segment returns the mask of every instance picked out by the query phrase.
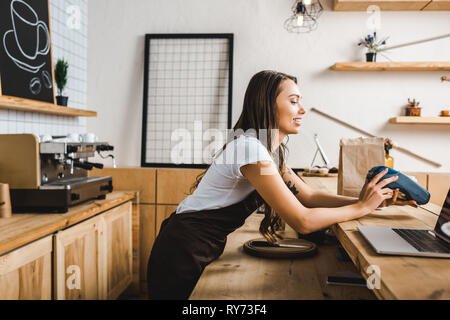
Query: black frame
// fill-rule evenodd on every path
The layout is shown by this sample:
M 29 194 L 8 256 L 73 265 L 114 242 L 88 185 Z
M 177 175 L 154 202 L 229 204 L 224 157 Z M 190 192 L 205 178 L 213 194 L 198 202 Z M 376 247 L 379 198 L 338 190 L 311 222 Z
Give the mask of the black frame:
M 145 34 L 145 50 L 144 73 L 144 85 L 143 108 L 142 131 L 141 160 L 141 167 L 156 167 L 179 168 L 197 168 L 204 169 L 208 167 L 208 164 L 183 164 L 159 163 L 148 163 L 145 161 L 146 157 L 146 145 L 147 117 L 149 74 L 150 42 L 151 39 L 228 39 L 229 49 L 229 53 L 228 58 L 229 62 L 228 105 L 228 119 L 227 123 L 228 129 L 231 129 L 232 113 L 232 101 L 233 67 L 234 34 L 230 33 L 225 33 L 221 34 L 216 33 L 212 34 Z

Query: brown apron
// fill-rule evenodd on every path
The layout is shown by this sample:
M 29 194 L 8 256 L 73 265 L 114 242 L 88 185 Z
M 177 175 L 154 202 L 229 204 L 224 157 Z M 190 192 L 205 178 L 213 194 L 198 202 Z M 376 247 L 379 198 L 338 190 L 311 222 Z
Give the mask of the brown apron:
M 264 203 L 255 189 L 247 198 L 240 202 L 224 208 L 176 214 L 174 211 L 162 224 L 160 231 L 154 243 L 148 263 L 147 273 L 148 291 L 149 299 L 164 299 L 171 300 L 188 299 L 205 267 L 220 256 L 224 251 L 227 235 L 243 225 L 247 217 Z

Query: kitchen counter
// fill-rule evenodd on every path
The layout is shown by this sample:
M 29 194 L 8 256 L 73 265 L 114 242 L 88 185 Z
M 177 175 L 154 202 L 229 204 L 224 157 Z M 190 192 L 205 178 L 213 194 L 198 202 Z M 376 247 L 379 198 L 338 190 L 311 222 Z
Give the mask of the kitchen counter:
M 0 219 L 0 255 L 1 255 L 48 235 L 71 226 L 130 200 L 136 197 L 136 192 L 117 191 L 109 193 L 104 200 L 92 200 L 70 208 L 68 212 L 64 214 L 26 213 L 14 214 L 9 218 L 4 218 Z
M 449 259 L 443 259 L 416 257 L 401 257 L 377 255 L 356 230 L 358 224 L 387 225 L 402 227 L 418 227 L 433 228 L 440 210 L 438 206 L 430 203 L 424 206 L 426 210 L 407 206 L 401 207 L 393 206 L 359 219 L 341 223 L 333 226 L 337 239 L 347 252 L 351 260 L 343 262 L 337 258 L 337 244 L 318 245 L 318 254 L 310 258 L 292 259 L 264 259 L 247 255 L 241 246 L 248 240 L 262 237 L 258 231 L 263 215 L 254 213 L 246 221 L 245 225 L 229 235 L 224 254 L 206 268 L 189 299 L 266 299 L 270 300 L 325 299 L 449 299 Z M 369 275 L 365 269 L 370 265 L 379 265 L 382 271 L 380 290 L 370 290 L 365 287 L 326 285 L 327 276 L 344 271 L 359 273 L 367 279 Z M 336 194 L 337 178 L 300 177 L 314 189 Z M 285 237 L 298 237 L 292 228 L 286 225 Z
M 344 248 L 361 274 L 367 279 L 373 272 L 369 272 L 369 266 L 377 266 L 381 272 L 380 279 L 380 288 L 374 291 L 378 299 L 399 299 L 403 300 L 418 299 L 428 299 L 432 300 L 439 299 L 450 299 L 450 259 L 406 256 L 384 255 L 377 254 L 357 229 L 360 225 L 382 226 L 387 227 L 429 229 L 433 230 L 441 210 L 441 206 L 429 203 L 418 208 L 407 206 L 392 206 L 375 211 L 358 219 L 340 223 L 333 226 L 333 230 L 341 244 Z M 304 181 L 314 189 L 332 193 L 336 193 L 337 185 L 337 178 L 301 177 Z
M 312 299 L 375 299 L 373 293 L 365 287 L 326 285 L 327 276 L 343 271 L 358 272 L 350 261 L 345 262 L 338 259 L 337 249 L 338 243 L 330 243 L 319 245 L 317 254 L 311 257 L 296 259 L 266 259 L 247 255 L 243 250 L 242 245 L 249 240 L 262 237 L 258 230 L 260 222 L 263 218 L 262 214 L 253 213 L 243 226 L 228 236 L 227 244 L 223 255 L 206 268 L 189 299 L 196 300 L 221 299 L 245 300 L 250 299 L 285 300 Z M 286 224 L 285 237 L 297 238 L 295 231 Z

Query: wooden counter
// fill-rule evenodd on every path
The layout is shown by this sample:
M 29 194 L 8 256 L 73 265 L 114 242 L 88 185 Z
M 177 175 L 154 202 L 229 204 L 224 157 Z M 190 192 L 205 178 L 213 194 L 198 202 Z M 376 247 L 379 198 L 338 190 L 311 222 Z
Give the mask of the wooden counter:
M 92 200 L 69 209 L 68 213 L 62 214 L 40 214 L 32 213 L 28 214 L 24 213 L 17 214 L 13 214 L 11 218 L 6 218 L 0 219 L 0 256 L 12 250 L 48 235 L 62 229 L 66 228 L 96 215 L 132 199 L 135 197 L 135 192 L 129 192 L 113 192 L 107 195 L 105 200 Z
M 431 203 L 424 206 L 427 210 L 405 206 L 394 206 L 377 211 L 360 219 L 338 224 L 332 227 L 336 237 L 349 255 L 353 262 L 343 262 L 337 258 L 337 244 L 319 245 L 317 255 L 309 258 L 280 260 L 259 258 L 250 256 L 243 252 L 242 245 L 249 240 L 261 237 L 258 228 L 263 215 L 254 213 L 247 220 L 244 226 L 229 235 L 224 254 L 206 268 L 189 299 L 287 299 L 406 299 L 450 299 L 450 259 L 378 255 L 357 231 L 357 225 L 382 225 L 400 227 L 434 228 L 440 208 Z M 343 271 L 351 271 L 360 272 L 366 279 L 371 275 L 366 271 L 369 265 L 379 266 L 381 271 L 381 288 L 372 290 L 362 287 L 326 285 L 327 276 Z M 317 190 L 336 194 L 337 178 L 302 177 L 302 179 Z M 285 237 L 296 237 L 295 232 L 286 225 Z
M 450 299 L 450 259 L 419 257 L 378 255 L 357 229 L 358 225 L 366 225 L 434 229 L 440 210 L 440 206 L 430 203 L 424 206 L 427 210 L 407 206 L 393 206 L 376 211 L 359 219 L 337 224 L 332 228 L 338 239 L 349 255 L 358 270 L 366 279 L 370 276 L 367 271 L 369 266 L 379 266 L 381 273 L 381 288 L 373 290 L 378 299 Z M 337 178 L 301 177 L 304 181 L 316 189 L 336 194 L 337 184 Z
M 250 256 L 243 252 L 242 245 L 248 240 L 262 237 L 258 230 L 263 215 L 254 213 L 246 221 L 245 225 L 229 235 L 225 251 L 221 257 L 206 268 L 195 288 L 190 298 L 194 300 L 203 299 L 216 299 L 220 300 L 233 299 L 238 300 L 257 299 L 280 300 L 317 299 L 377 299 L 366 287 L 335 286 L 326 284 L 327 276 L 344 271 L 358 272 L 351 262 L 344 262 L 337 259 L 337 243 L 320 245 L 317 254 L 313 257 L 298 259 L 266 259 Z M 296 232 L 286 225 L 285 237 L 297 237 Z

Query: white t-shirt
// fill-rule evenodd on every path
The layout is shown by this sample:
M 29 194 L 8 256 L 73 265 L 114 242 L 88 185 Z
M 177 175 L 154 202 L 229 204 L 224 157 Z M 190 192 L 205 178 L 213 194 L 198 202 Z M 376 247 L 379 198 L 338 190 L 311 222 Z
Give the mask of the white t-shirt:
M 236 139 L 228 143 L 225 149 L 216 156 L 206 173 L 203 177 L 194 193 L 190 195 L 181 202 L 177 208 L 176 213 L 188 212 L 221 208 L 226 207 L 244 200 L 255 189 L 252 185 L 241 173 L 240 168 L 245 165 L 265 160 L 274 162 L 267 149 L 256 137 L 241 135 Z

